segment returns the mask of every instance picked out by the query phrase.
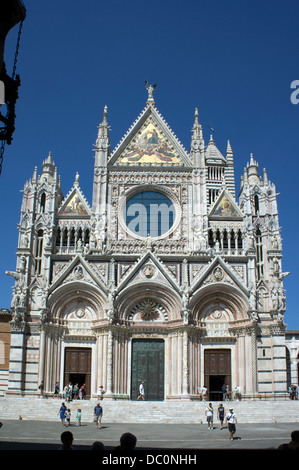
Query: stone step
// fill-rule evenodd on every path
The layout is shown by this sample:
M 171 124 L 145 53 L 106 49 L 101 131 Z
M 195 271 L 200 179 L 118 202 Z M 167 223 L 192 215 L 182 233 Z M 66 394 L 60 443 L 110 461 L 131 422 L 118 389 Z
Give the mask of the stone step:
M 101 403 L 103 407 L 103 418 L 106 422 L 131 423 L 181 423 L 181 424 L 206 422 L 205 411 L 207 402 L 192 402 L 178 401 L 150 402 L 140 401 L 136 402 L 120 400 L 112 400 L 104 399 Z M 236 413 L 239 423 L 248 423 L 299 422 L 299 401 L 232 401 L 223 403 L 227 412 L 232 407 Z M 55 421 L 59 420 L 59 410 L 63 400 L 55 398 L 17 397 L 0 396 L 0 420 L 10 419 L 18 420 L 20 416 L 25 420 L 34 420 Z M 75 400 L 65 404 L 71 409 L 72 421 L 75 421 L 76 412 L 79 407 L 82 411 L 82 421 L 93 422 L 93 410 L 97 402 L 96 398 L 89 400 Z M 214 421 L 217 422 L 217 409 L 220 402 L 213 402 L 214 414 Z

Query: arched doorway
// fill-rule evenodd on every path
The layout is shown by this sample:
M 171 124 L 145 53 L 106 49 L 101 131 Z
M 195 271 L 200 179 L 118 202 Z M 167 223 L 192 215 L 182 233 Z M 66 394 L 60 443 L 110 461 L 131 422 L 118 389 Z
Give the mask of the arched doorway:
M 209 400 L 214 401 L 219 401 L 223 400 L 222 386 L 228 386 L 231 392 L 231 350 L 226 348 L 222 349 L 205 349 L 204 354 L 204 382 L 208 389 L 209 396 Z
M 78 383 L 79 388 L 84 384 L 86 388 L 86 398 L 89 398 L 91 394 L 91 364 L 92 352 L 91 348 L 71 347 L 67 347 L 65 350 L 64 378 L 64 385 L 71 384 L 74 386 Z

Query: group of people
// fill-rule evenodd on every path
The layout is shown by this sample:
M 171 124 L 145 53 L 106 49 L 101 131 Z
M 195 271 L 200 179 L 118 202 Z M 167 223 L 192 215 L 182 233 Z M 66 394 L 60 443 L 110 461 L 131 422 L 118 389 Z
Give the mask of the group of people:
M 241 400 L 241 396 L 240 387 L 236 386 L 233 391 L 230 390 L 228 385 L 224 384 L 221 389 L 221 391 L 223 395 L 223 400 L 225 401 L 229 401 L 234 398 L 236 400 Z M 198 392 L 202 401 L 206 401 L 208 396 L 208 390 L 206 386 L 205 385 L 201 387 L 198 387 Z
M 58 414 L 59 414 L 62 425 L 69 426 L 71 425 L 71 409 L 66 406 L 64 402 L 63 402 L 61 406 Z M 79 426 L 81 425 L 81 419 L 82 413 L 81 409 L 78 408 L 77 410 L 76 419 L 76 425 Z
M 60 417 L 61 422 L 63 426 L 70 426 L 71 424 L 71 409 L 67 407 L 65 403 L 63 401 L 60 408 L 58 413 Z M 96 403 L 98 404 L 94 407 L 94 422 L 96 423 L 96 427 L 97 429 L 101 429 L 101 424 L 103 413 L 103 409 L 100 403 Z M 81 426 L 82 416 L 82 410 L 78 407 L 76 414 L 76 424 L 77 426 Z
M 77 382 L 75 385 L 74 385 L 70 383 L 64 386 L 64 387 L 61 394 L 59 383 L 57 382 L 56 382 L 54 390 L 54 397 L 64 398 L 66 402 L 70 402 L 74 399 L 84 399 L 86 395 L 86 385 L 79 386 Z
M 220 403 L 217 410 L 217 418 L 220 423 L 220 429 L 222 430 L 224 426 L 224 422 L 227 426 L 229 431 L 230 439 L 232 440 L 234 439 L 234 435 L 236 431 L 237 418 L 235 412 L 234 414 L 233 408 L 229 408 L 229 412 L 225 415 L 225 409 L 222 403 Z M 214 411 L 212 403 L 209 403 L 205 411 L 205 414 L 207 419 L 208 429 L 214 429 Z

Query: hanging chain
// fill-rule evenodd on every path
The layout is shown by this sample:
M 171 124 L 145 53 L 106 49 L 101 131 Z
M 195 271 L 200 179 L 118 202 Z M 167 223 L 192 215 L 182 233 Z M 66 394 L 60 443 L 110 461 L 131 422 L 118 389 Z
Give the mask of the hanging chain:
M 21 34 L 23 25 L 23 21 L 21 21 L 19 28 L 18 37 L 17 42 L 15 55 L 14 62 L 12 77 L 14 80 L 15 76 L 16 68 L 19 51 L 20 43 Z
M 22 31 L 23 21 L 21 21 L 19 28 L 18 36 L 17 41 L 16 50 L 14 60 L 14 61 L 12 76 L 13 81 L 15 78 L 17 62 L 20 44 L 21 33 Z M 0 156 L 0 175 L 1 175 L 3 163 L 3 159 L 5 148 L 6 141 L 4 140 L 1 141 Z

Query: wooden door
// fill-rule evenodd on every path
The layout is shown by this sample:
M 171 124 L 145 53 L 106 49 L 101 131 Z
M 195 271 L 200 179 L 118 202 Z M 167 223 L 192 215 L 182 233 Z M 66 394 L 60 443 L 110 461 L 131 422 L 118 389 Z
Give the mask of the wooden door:
M 91 384 L 91 348 L 65 348 L 65 357 L 64 380 L 64 385 L 65 385 L 71 382 L 74 386 L 78 382 L 79 387 L 85 383 L 86 387 L 86 394 L 88 398 L 91 392 L 90 388 Z
M 206 349 L 204 356 L 204 380 L 209 392 L 209 400 L 222 400 L 223 396 L 221 390 L 222 385 L 228 385 L 231 391 L 231 349 Z

